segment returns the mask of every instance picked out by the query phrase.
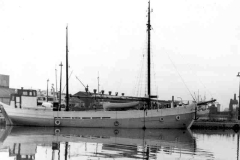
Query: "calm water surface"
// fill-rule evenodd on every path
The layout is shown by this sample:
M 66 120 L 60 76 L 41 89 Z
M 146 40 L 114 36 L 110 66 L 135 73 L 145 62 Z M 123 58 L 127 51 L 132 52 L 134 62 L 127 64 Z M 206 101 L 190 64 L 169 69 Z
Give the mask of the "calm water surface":
M 166 129 L 156 130 L 121 129 L 98 129 L 76 128 L 63 128 L 19 127 L 9 127 L 0 129 L 0 160 L 7 160 L 73 160 L 86 159 L 90 160 L 105 159 L 126 159 L 130 160 L 137 159 L 175 159 L 179 160 L 186 159 L 192 160 L 201 159 L 226 159 L 233 160 L 238 159 L 238 142 L 239 134 L 231 130 L 177 130 L 170 130 Z

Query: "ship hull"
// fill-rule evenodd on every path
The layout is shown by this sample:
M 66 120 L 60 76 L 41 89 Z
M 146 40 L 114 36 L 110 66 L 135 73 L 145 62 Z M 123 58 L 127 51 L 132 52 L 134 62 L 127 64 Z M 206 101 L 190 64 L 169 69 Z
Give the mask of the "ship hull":
M 96 128 L 151 128 L 155 129 L 160 128 L 187 128 L 191 127 L 193 121 L 194 111 L 194 105 L 191 106 L 175 108 L 169 108 L 158 110 L 145 110 L 147 111 L 140 110 L 118 111 L 77 111 L 79 112 L 68 111 L 70 112 L 62 111 L 40 110 L 22 109 L 11 108 L 10 106 L 4 106 L 3 113 L 7 123 L 7 125 L 16 126 L 34 126 L 69 127 L 73 127 Z

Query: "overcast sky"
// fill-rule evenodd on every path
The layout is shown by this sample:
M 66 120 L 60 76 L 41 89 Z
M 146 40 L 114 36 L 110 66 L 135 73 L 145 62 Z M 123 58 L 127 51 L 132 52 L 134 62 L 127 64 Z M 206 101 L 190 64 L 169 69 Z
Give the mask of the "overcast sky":
M 70 93 L 72 94 L 85 89 L 76 78 L 76 75 L 85 85 L 89 85 L 90 92 L 97 87 L 97 79 L 99 71 L 101 90 L 123 93 L 129 96 L 136 96 L 145 92 L 146 70 L 146 60 L 147 34 L 146 29 L 148 0 L 118 0 L 58 1 L 43 0 L 39 1 L 25 0 L 0 0 L 0 18 L 1 22 L 0 29 L 0 74 L 10 75 L 10 88 L 17 88 L 21 87 L 46 90 L 47 79 L 51 80 L 49 85 L 56 82 L 55 73 L 56 68 L 59 83 L 60 62 L 63 62 L 63 87 L 65 83 L 66 27 L 68 23 L 69 33 L 69 57 Z M 205 94 L 207 99 L 216 98 L 223 108 L 228 107 L 230 100 L 234 94 L 239 92 L 239 80 L 236 76 L 240 69 L 240 18 L 240 0 L 151 0 L 151 7 L 153 11 L 150 16 L 153 29 L 151 33 L 152 75 L 152 94 L 158 94 L 159 99 L 171 99 L 172 94 L 177 99 L 192 100 L 191 94 L 199 95 L 203 98 Z

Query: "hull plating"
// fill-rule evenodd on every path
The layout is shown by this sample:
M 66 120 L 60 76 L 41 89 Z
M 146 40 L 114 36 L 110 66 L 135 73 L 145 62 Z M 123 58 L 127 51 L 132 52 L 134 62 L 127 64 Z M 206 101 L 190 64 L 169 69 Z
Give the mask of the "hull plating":
M 64 127 L 75 127 L 98 128 L 189 128 L 193 122 L 194 110 L 194 105 L 191 106 L 175 108 L 171 108 L 159 110 L 149 110 L 145 112 L 141 110 L 121 111 L 90 111 L 80 112 L 82 111 L 74 112 L 69 112 L 61 111 L 59 112 L 39 110 L 19 109 L 12 108 L 8 106 L 4 106 L 4 116 L 8 125 L 17 126 L 41 126 Z
M 106 128 L 104 127 L 111 128 L 143 128 L 145 125 L 145 128 L 188 128 L 193 119 L 193 115 L 194 114 L 190 113 L 189 114 L 177 115 L 180 116 L 180 120 L 177 120 L 175 115 L 166 116 L 162 117 L 154 117 L 140 118 L 110 119 L 64 119 L 54 118 L 50 119 L 40 118 L 36 118 L 22 117 L 12 116 L 9 118 L 13 121 L 13 125 L 20 126 L 47 126 L 68 127 L 74 127 L 95 128 Z

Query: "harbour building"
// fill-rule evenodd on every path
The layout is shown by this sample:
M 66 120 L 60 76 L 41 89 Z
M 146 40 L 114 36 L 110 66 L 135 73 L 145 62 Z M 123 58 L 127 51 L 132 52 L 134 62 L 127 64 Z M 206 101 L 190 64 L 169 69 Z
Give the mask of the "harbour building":
M 13 93 L 15 93 L 15 89 L 9 88 L 10 81 L 10 77 L 11 76 L 7 75 L 0 74 L 0 101 L 6 104 L 9 104 L 10 100 L 10 95 Z

